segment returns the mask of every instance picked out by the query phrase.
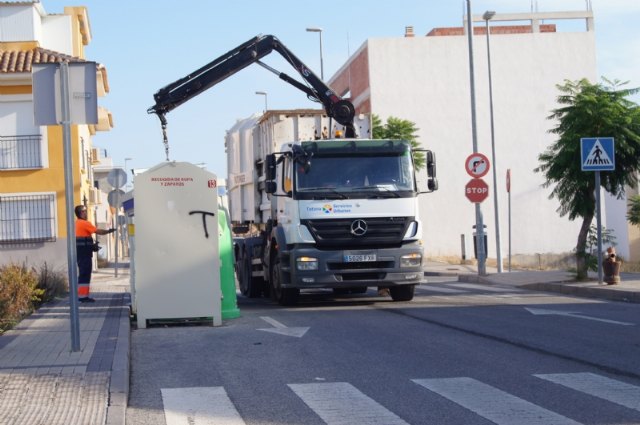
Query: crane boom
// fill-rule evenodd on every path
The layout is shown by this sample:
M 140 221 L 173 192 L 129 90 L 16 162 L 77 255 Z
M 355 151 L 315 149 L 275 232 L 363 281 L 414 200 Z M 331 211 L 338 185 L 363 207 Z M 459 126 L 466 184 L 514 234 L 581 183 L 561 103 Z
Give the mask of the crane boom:
M 182 78 L 158 90 L 154 95 L 155 104 L 149 108 L 147 112 L 157 114 L 163 126 L 166 126 L 166 114 L 182 104 L 252 64 L 257 63 L 276 74 L 279 78 L 304 92 L 309 97 L 322 103 L 327 115 L 345 127 L 345 137 L 355 137 L 355 129 L 353 124 L 355 113 L 355 109 L 350 101 L 341 98 L 325 83 L 313 73 L 310 69 L 273 35 L 258 35 L 215 59 L 211 62 Z M 274 50 L 280 54 L 297 71 L 307 84 L 303 84 L 284 73 L 278 71 L 259 61 Z

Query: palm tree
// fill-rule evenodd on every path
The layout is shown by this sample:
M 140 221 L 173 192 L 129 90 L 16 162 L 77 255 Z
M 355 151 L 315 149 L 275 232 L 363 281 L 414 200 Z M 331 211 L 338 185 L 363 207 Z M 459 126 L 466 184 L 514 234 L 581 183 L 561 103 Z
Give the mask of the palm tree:
M 560 201 L 559 214 L 573 220 L 581 216 L 583 221 L 578 236 L 576 247 L 577 279 L 586 279 L 587 275 L 586 249 L 587 237 L 595 212 L 595 179 L 593 173 L 581 171 L 580 152 L 580 139 L 584 137 L 613 137 L 615 141 L 615 156 L 616 170 L 601 173 L 601 187 L 610 193 L 620 198 L 624 196 L 624 189 L 627 184 L 634 186 L 637 182 L 637 173 L 640 168 L 640 108 L 627 97 L 639 92 L 638 88 L 626 89 L 621 87 L 627 83 L 603 79 L 604 83 L 594 84 L 585 79 L 577 81 L 565 80 L 564 84 L 557 86 L 560 92 L 557 101 L 560 107 L 552 111 L 549 119 L 557 120 L 558 125 L 549 131 L 559 137 L 544 153 L 539 155 L 540 164 L 534 171 L 544 173 L 547 180 L 542 187 L 554 186 L 549 198 L 556 198 Z
M 417 131 L 419 130 L 413 122 L 395 117 L 388 117 L 386 124 L 383 125 L 379 116 L 372 114 L 372 139 L 398 139 L 410 141 L 411 146 L 415 149 L 421 147 L 417 140 Z M 425 160 L 424 155 L 420 152 L 414 153 L 414 163 L 417 169 L 424 167 Z

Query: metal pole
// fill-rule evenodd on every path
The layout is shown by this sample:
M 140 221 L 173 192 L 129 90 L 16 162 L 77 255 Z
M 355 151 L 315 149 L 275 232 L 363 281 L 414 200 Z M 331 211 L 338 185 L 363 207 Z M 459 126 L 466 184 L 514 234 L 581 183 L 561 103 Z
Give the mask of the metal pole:
M 473 42 L 473 29 L 471 11 L 471 5 L 470 0 L 466 0 L 467 10 L 467 31 L 469 51 L 470 84 L 471 102 L 472 133 L 473 149 L 473 153 L 478 153 L 476 114 L 475 82 L 474 73 Z M 486 275 L 486 255 L 484 247 L 484 228 L 481 208 L 479 203 L 475 203 L 476 229 L 476 244 L 478 256 L 478 275 Z
M 319 32 L 320 50 L 320 56 L 321 74 L 321 78 L 324 82 L 324 73 L 323 68 L 324 70 L 323 63 L 323 56 L 322 37 L 322 31 Z
M 115 230 L 116 228 L 115 237 L 115 260 L 114 277 L 118 277 L 118 267 L 119 245 L 119 240 L 118 217 L 120 205 L 120 198 L 119 193 L 121 185 L 120 179 L 120 175 L 116 173 L 115 177 L 116 185 L 116 189 L 114 199 L 115 197 Z
M 511 260 L 512 256 L 511 245 L 512 241 L 511 236 L 511 193 L 509 190 L 508 195 L 508 235 L 509 243 L 508 241 L 509 246 L 508 251 L 508 271 L 511 272 Z
M 601 285 L 603 282 L 602 251 L 602 243 L 601 220 L 601 210 L 600 187 L 600 171 L 595 171 L 595 184 L 596 206 L 597 232 L 597 245 L 598 255 L 597 259 L 598 265 L 598 281 Z
M 60 69 L 61 105 L 63 138 L 64 158 L 65 203 L 66 207 L 67 242 L 68 276 L 69 280 L 70 292 L 69 296 L 70 302 L 70 321 L 71 341 L 72 351 L 76 352 L 80 351 L 80 339 L 78 305 L 78 279 L 75 226 L 74 215 L 74 203 L 73 194 L 74 190 L 73 177 L 73 167 L 71 139 L 69 92 L 69 71 L 67 62 L 60 62 Z
M 499 211 L 498 200 L 497 171 L 495 141 L 494 112 L 493 107 L 492 84 L 491 59 L 490 48 L 490 34 L 489 20 L 494 16 L 495 12 L 491 12 L 487 11 L 484 15 L 486 26 L 487 60 L 488 66 L 489 97 L 490 111 L 490 123 L 491 137 L 492 159 L 493 183 L 494 191 L 493 195 L 494 203 L 495 231 L 497 262 L 497 272 L 502 274 L 503 268 L 501 246 Z

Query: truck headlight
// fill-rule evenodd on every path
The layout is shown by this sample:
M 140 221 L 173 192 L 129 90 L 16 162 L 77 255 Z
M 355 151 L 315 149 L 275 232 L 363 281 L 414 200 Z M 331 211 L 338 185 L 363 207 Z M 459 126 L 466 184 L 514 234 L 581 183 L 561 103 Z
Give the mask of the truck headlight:
M 298 257 L 296 260 L 296 269 L 300 271 L 311 271 L 318 270 L 318 261 L 316 258 L 310 257 Z
M 404 255 L 400 257 L 400 266 L 403 267 L 413 267 L 420 266 L 422 261 L 422 255 L 418 253 L 414 253 L 410 254 Z

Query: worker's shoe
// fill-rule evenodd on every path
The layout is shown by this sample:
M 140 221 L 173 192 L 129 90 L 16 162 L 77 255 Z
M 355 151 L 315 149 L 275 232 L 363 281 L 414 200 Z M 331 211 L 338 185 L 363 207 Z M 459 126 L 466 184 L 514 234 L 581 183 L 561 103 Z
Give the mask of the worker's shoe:
M 79 298 L 79 301 L 83 303 L 87 302 L 91 303 L 95 302 L 95 299 L 88 297 L 81 297 L 83 298 Z

